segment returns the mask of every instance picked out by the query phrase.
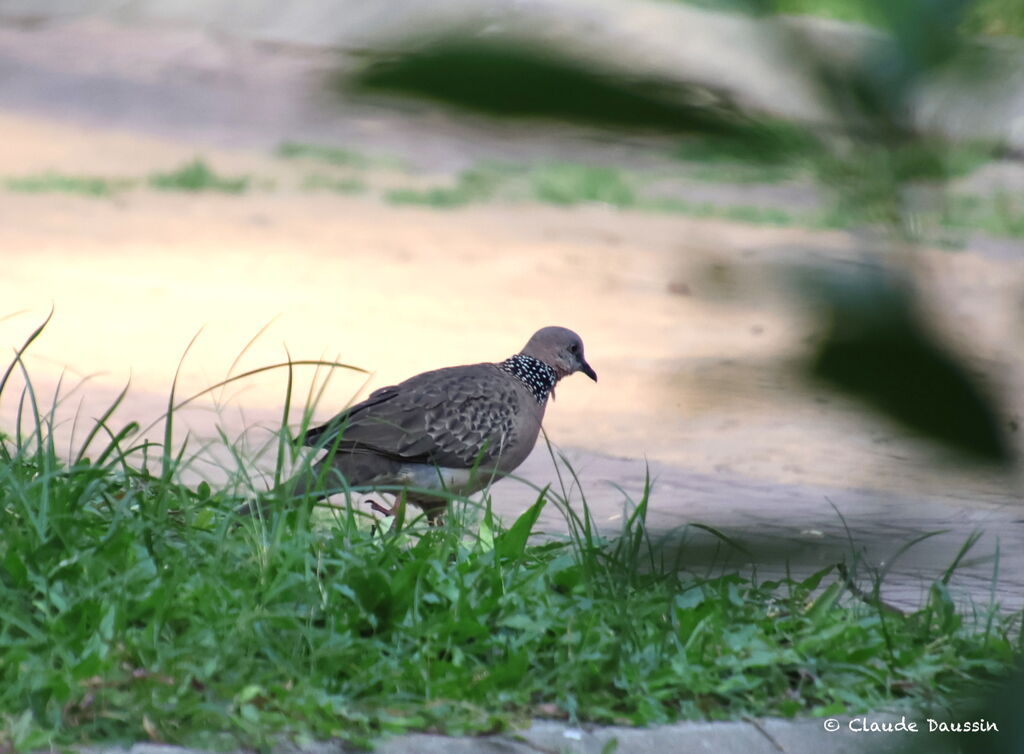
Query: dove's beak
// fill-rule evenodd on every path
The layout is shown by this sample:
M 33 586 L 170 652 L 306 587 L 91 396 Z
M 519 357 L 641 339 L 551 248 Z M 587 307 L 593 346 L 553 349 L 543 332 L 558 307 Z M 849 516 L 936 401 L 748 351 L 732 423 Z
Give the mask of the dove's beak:
M 596 373 L 590 365 L 585 361 L 581 359 L 580 362 L 579 370 L 585 374 L 591 379 L 596 382 L 598 378 Z

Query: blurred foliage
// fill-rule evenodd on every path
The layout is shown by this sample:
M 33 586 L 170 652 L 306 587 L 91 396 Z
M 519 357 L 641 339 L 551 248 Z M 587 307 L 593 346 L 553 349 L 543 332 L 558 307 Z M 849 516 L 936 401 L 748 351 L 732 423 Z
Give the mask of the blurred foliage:
M 1024 751 L 1024 718 L 1020 713 L 1024 706 L 1024 669 L 1019 668 L 1012 676 L 996 686 L 980 699 L 964 700 L 944 718 L 940 717 L 938 721 L 953 725 L 959 724 L 967 726 L 962 732 L 953 730 L 934 732 L 930 735 L 923 736 L 901 749 L 904 754 L 1019 754 Z M 996 729 L 988 727 L 994 722 Z M 971 725 L 978 725 L 972 732 Z M 926 732 L 931 726 L 922 729 Z
M 359 90 L 388 92 L 428 98 L 503 118 L 537 118 L 590 126 L 620 128 L 654 132 L 707 134 L 750 159 L 783 159 L 788 149 L 789 130 L 743 114 L 723 92 L 715 92 L 707 87 L 638 76 L 574 59 L 534 45 L 508 39 L 485 40 L 442 38 L 422 43 L 384 59 L 376 60 L 352 78 L 339 83 Z
M 810 366 L 811 374 L 864 401 L 914 431 L 937 440 L 954 449 L 984 460 L 1010 461 L 1010 450 L 1002 422 L 981 385 L 960 361 L 931 334 L 916 309 L 910 282 L 898 279 L 878 267 L 866 267 L 853 274 L 814 276 L 813 294 L 821 297 L 828 326 Z
M 966 33 L 981 19 L 1004 18 L 1006 28 L 1016 28 L 1017 9 L 1000 0 L 972 4 L 969 0 L 865 0 L 849 5 L 832 0 L 754 0 L 741 4 L 728 0 L 733 7 L 760 14 L 800 12 L 858 13 L 886 32 L 856 65 L 842 65 L 803 39 L 797 30 L 777 24 L 792 59 L 816 79 L 823 105 L 835 115 L 835 126 L 820 134 L 741 111 L 728 94 L 688 80 L 645 77 L 616 70 L 605 61 L 585 61 L 537 44 L 498 36 L 412 40 L 406 48 L 366 66 L 346 83 L 358 89 L 423 97 L 497 117 L 539 119 L 632 132 L 656 132 L 687 137 L 680 158 L 718 152 L 724 161 L 772 164 L 775 177 L 810 171 L 839 195 L 833 216 L 871 229 L 879 239 L 879 260 L 892 242 L 904 246 L 917 242 L 922 216 L 920 208 L 908 209 L 908 186 L 924 183 L 937 186 L 972 169 L 992 153 L 986 146 L 953 147 L 931 135 L 915 132 L 908 116 L 918 86 L 939 71 L 960 70 L 967 81 L 986 74 Z M 969 457 L 1002 463 L 1011 461 L 998 401 L 967 368 L 962 357 L 940 339 L 916 312 L 913 282 L 896 269 L 879 264 L 873 276 L 853 275 L 827 288 L 825 331 L 807 362 L 808 372 L 910 428 Z M 591 170 L 537 176 L 534 193 L 545 202 L 580 196 L 622 207 L 636 203 L 632 187 Z M 467 194 L 457 187 L 426 202 L 463 201 Z
M 750 13 L 770 13 L 817 16 L 842 21 L 864 24 L 885 29 L 887 25 L 885 15 L 879 12 L 878 3 L 867 0 L 775 0 L 772 4 L 755 0 L 676 0 L 682 3 L 719 11 Z M 1024 5 L 1017 0 L 980 0 L 971 5 L 959 23 L 960 31 L 967 34 L 1005 35 L 1024 36 Z
M 984 736 L 964 736 L 951 733 L 946 736 L 950 748 L 963 754 L 1019 754 L 1024 751 L 1024 716 L 1020 715 L 1024 707 L 1024 669 L 1018 669 L 1015 675 L 993 691 L 988 696 L 981 704 L 976 704 L 966 720 L 975 720 L 987 718 L 998 722 L 1000 734 Z

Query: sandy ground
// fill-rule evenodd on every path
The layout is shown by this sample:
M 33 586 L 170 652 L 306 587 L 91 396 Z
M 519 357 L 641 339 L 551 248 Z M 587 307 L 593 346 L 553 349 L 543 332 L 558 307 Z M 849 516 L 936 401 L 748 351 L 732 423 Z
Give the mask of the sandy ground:
M 61 374 L 66 387 L 85 380 L 63 403 L 62 437 L 70 442 L 74 413 L 93 418 L 129 379 L 133 388 L 120 416 L 148 423 L 160 419 L 179 363 L 178 396 L 191 395 L 227 376 L 285 359 L 336 359 L 369 372 L 335 370 L 314 414 L 322 420 L 365 391 L 437 366 L 506 358 L 538 327 L 558 323 L 581 332 L 600 383 L 575 377 L 560 385 L 546 421 L 548 435 L 578 466 L 590 499 L 610 526 L 619 517 L 623 493 L 639 496 L 646 459 L 655 471 L 652 520 L 666 530 L 696 520 L 775 543 L 777 559 L 807 552 L 807 563 L 826 562 L 847 545 L 834 501 L 879 561 L 916 532 L 948 527 L 952 533 L 906 572 L 909 579 L 948 563 L 948 556 L 975 526 L 989 527 L 1005 541 L 1024 541 L 1019 479 L 955 465 L 933 448 L 841 397 L 804 383 L 796 367 L 819 323 L 782 283 L 785 263 L 856 264 L 856 240 L 843 236 L 620 211 L 598 206 L 567 210 L 535 206 L 490 206 L 449 211 L 391 207 L 374 200 L 302 192 L 283 187 L 299 168 L 250 145 L 237 149 L 167 133 L 34 111 L 22 102 L 6 108 L 0 86 L 0 177 L 47 171 L 136 176 L 177 166 L 199 152 L 219 170 L 281 177 L 281 186 L 237 196 L 166 194 L 140 188 L 114 199 L 8 193 L 0 194 L 1 341 L 14 347 L 54 308 L 53 320 L 24 361 L 45 406 Z M 1024 256 L 924 250 L 915 260 L 935 323 L 1004 396 L 1008 424 L 1024 416 L 1021 340 Z M 180 413 L 177 436 L 214 437 L 216 424 L 259 447 L 280 423 L 286 375 L 282 372 L 241 382 Z M 510 479 L 493 490 L 497 504 L 511 514 L 530 498 L 529 488 Z M 541 486 L 554 480 L 550 459 L 538 452 L 522 469 L 528 482 Z M 1024 599 L 1024 555 L 1006 565 L 1008 600 Z M 18 383 L 0 396 L 0 414 L 8 427 L 17 408 Z M 298 370 L 296 394 L 305 397 L 315 370 Z M 216 464 L 196 463 L 195 473 L 218 477 Z M 972 573 L 982 590 L 990 564 Z
M 323 417 L 367 389 L 437 366 L 505 358 L 539 326 L 562 323 L 581 332 L 601 380 L 596 386 L 578 378 L 561 384 L 546 425 L 556 443 L 622 457 L 648 458 L 703 471 L 726 471 L 778 481 L 877 488 L 998 501 L 1002 480 L 938 464 L 930 449 L 842 398 L 803 383 L 795 367 L 816 327 L 814 315 L 780 287 L 782 265 L 810 257 L 840 263 L 858 258 L 843 236 L 761 228 L 594 208 L 489 207 L 449 211 L 390 207 L 373 200 L 281 191 L 234 196 L 165 194 L 141 189 L 116 200 L 7 193 L 0 208 L 0 247 L 5 257 L 2 296 L 10 318 L 1 324 L 8 342 L 15 343 L 54 306 L 54 319 L 27 359 L 34 380 L 46 385 L 64 367 L 70 379 L 91 376 L 86 394 L 115 390 L 131 378 L 135 401 L 162 406 L 185 348 L 198 335 L 182 365 L 179 395 L 191 395 L 221 379 L 252 337 L 268 325 L 235 368 L 235 373 L 286 359 L 338 359 L 372 374 L 336 372 L 316 416 Z M 1009 397 L 1019 394 L 1019 364 L 1013 348 L 1020 325 L 1016 303 L 1024 284 L 1024 263 L 936 251 L 919 257 L 937 316 Z M 7 146 L 0 168 L 7 175 L 54 169 L 76 173 L 142 174 L 187 160 L 195 148 L 126 133 L 85 130 L 7 115 L 0 122 Z M 264 421 L 282 405 L 283 375 L 236 384 L 237 403 Z M 281 172 L 291 167 L 259 153 L 204 153 L 218 169 Z M 723 297 L 723 275 L 732 291 Z

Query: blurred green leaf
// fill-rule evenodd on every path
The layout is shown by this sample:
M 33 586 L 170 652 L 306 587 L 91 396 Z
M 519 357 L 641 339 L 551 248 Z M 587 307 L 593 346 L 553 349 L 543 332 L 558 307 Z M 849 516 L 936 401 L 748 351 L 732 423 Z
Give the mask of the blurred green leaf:
M 914 160 L 926 162 L 924 173 L 934 173 L 941 160 L 941 150 L 930 156 L 917 142 L 920 134 L 914 132 L 909 115 L 918 85 L 941 70 L 954 65 L 973 82 L 988 79 L 984 55 L 975 41 L 962 33 L 965 15 L 974 4 L 973 0 L 859 0 L 860 13 L 885 33 L 866 46 L 860 60 L 851 65 L 803 43 L 797 35 L 790 40 L 791 49 L 817 80 L 825 104 L 840 116 L 843 130 L 856 142 L 891 152 L 895 162 L 906 148 L 915 150 Z
M 828 312 L 829 328 L 809 367 L 813 375 L 857 397 L 912 430 L 976 459 L 1005 463 L 1011 458 L 996 402 L 952 350 L 940 343 L 915 313 L 910 286 L 875 268 L 867 268 L 862 274 L 817 279 L 817 290 Z
M 705 134 L 729 143 L 760 159 L 770 158 L 791 147 L 788 136 L 743 115 L 723 94 L 699 86 L 615 72 L 599 63 L 585 63 L 535 46 L 507 40 L 483 41 L 451 38 L 414 46 L 385 60 L 376 61 L 357 73 L 350 83 L 356 90 L 389 92 L 426 98 L 504 118 L 523 117 L 548 119 L 584 125 L 650 131 Z
M 876 16 L 881 18 L 897 43 L 895 47 L 898 51 L 904 74 L 918 76 L 949 61 L 961 48 L 963 38 L 959 30 L 966 11 L 973 5 L 973 0 L 902 0 L 895 2 L 888 0 L 871 0 L 868 4 Z
M 951 733 L 946 736 L 951 745 L 957 746 L 966 754 L 1009 754 L 1024 751 L 1024 720 L 1020 713 L 1024 706 L 1024 670 L 1018 669 L 1015 675 L 987 696 L 987 701 L 975 710 L 976 715 L 965 719 L 979 722 L 983 720 L 995 723 L 998 727 L 998 732 L 987 730 L 988 724 L 982 726 L 987 735 L 966 735 Z
M 924 741 L 914 741 L 899 750 L 905 754 L 1018 754 L 1024 750 L 1024 719 L 1019 712 L 1024 706 L 1024 671 L 1018 668 L 1014 675 L 986 693 L 980 701 L 973 694 L 952 710 L 952 714 L 934 714 L 934 724 L 930 720 L 924 723 L 923 729 L 933 734 Z M 941 730 L 940 723 L 949 726 L 949 730 Z M 961 730 L 956 730 L 955 725 L 967 726 Z

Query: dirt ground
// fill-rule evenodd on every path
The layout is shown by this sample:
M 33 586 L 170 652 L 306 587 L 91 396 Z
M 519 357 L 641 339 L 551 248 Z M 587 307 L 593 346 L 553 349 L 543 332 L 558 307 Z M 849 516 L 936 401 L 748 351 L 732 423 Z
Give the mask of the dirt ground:
M 45 407 L 59 378 L 64 380 L 63 433 L 72 434 L 75 411 L 93 418 L 129 379 L 132 389 L 120 416 L 148 423 L 161 417 L 178 364 L 178 397 L 192 395 L 228 375 L 287 359 L 335 359 L 367 370 L 368 374 L 336 370 L 314 413 L 323 420 L 363 392 L 433 367 L 507 358 L 539 327 L 556 323 L 579 331 L 600 382 L 573 377 L 560 385 L 545 422 L 548 433 L 602 489 L 610 522 L 621 502 L 616 483 L 636 495 L 646 458 L 666 484 L 656 485 L 651 505 L 676 523 L 729 510 L 732 520 L 780 521 L 800 494 L 791 532 L 815 532 L 834 516 L 827 497 L 852 493 L 850 514 L 860 505 L 881 528 L 895 515 L 886 500 L 921 501 L 914 528 L 953 522 L 968 532 L 976 515 L 1003 528 L 1003 536 L 1021 537 L 1021 480 L 955 465 L 931 447 L 840 396 L 804 383 L 797 367 L 819 322 L 783 283 L 785 263 L 858 263 L 857 241 L 844 235 L 769 228 L 593 207 L 488 206 L 451 210 L 389 206 L 374 199 L 309 193 L 280 187 L 233 196 L 133 190 L 112 199 L 59 194 L 0 194 L 1 340 L 14 348 L 54 308 L 53 319 L 24 361 Z M 137 176 L 174 167 L 199 153 L 219 170 L 285 177 L 298 168 L 251 144 L 239 149 L 93 118 L 64 117 L 19 103 L 6 107 L 0 90 L 0 177 L 46 172 Z M 1008 424 L 1024 417 L 1021 341 L 1024 256 L 924 250 L 915 258 L 929 309 L 945 337 L 959 345 L 1006 399 Z M 282 372 L 241 382 L 179 414 L 179 436 L 213 437 L 216 423 L 259 446 L 280 422 L 286 375 Z M 538 486 L 551 482 L 552 470 L 541 454 L 525 465 L 523 475 Z M 17 410 L 17 383 L 0 398 L 5 428 Z M 512 480 L 495 487 L 495 499 L 522 500 Z M 296 394 L 304 397 L 315 370 L 298 370 Z M 199 464 L 196 473 L 217 477 L 217 467 Z M 689 510 L 688 489 L 703 502 Z
M 546 424 L 554 442 L 620 457 L 647 458 L 702 471 L 725 471 L 777 481 L 912 491 L 997 501 L 1000 481 L 938 465 L 930 449 L 843 399 L 802 382 L 796 367 L 816 318 L 779 287 L 779 265 L 807 254 L 838 261 L 856 259 L 844 237 L 626 212 L 599 207 L 570 210 L 525 206 L 441 210 L 391 207 L 374 200 L 278 191 L 234 196 L 171 194 L 140 190 L 114 200 L 64 195 L 6 194 L 0 207 L 0 247 L 5 257 L 1 294 L 11 317 L 1 324 L 8 343 L 15 344 L 54 306 L 54 318 L 27 361 L 34 380 L 47 385 L 66 367 L 66 381 L 92 375 L 82 396 L 105 395 L 131 379 L 137 410 L 154 415 L 163 409 L 176 368 L 193 336 L 198 336 L 182 366 L 178 395 L 190 395 L 223 378 L 252 336 L 269 325 L 236 366 L 235 373 L 286 359 L 338 359 L 372 374 L 336 373 L 316 415 L 327 416 L 358 393 L 436 366 L 504 358 L 518 349 L 534 329 L 547 324 L 568 325 L 581 333 L 601 382 L 572 379 L 560 386 Z M 962 341 L 1012 397 L 1020 377 L 1012 344 L 1020 325 L 1016 298 L 1024 288 L 1024 263 L 936 251 L 922 255 L 924 273 L 949 335 Z M 3 175 L 59 169 L 67 173 L 143 174 L 190 158 L 196 147 L 129 133 L 75 127 L 8 114 L 0 119 L 6 145 L 0 164 Z M 263 421 L 273 421 L 282 404 L 283 375 L 236 385 L 234 402 Z M 259 169 L 266 175 L 289 168 L 265 154 L 203 151 L 208 160 L 225 170 Z M 736 290 L 723 297 L 722 274 Z

